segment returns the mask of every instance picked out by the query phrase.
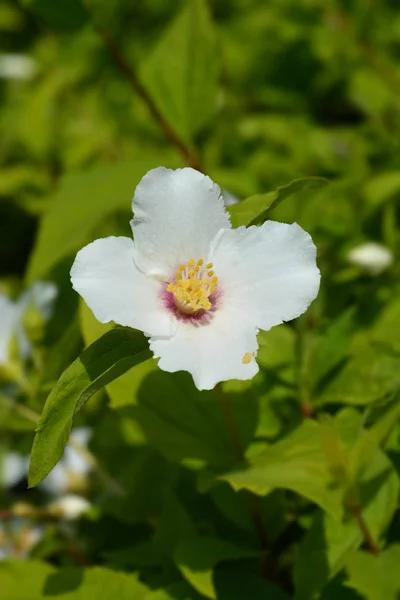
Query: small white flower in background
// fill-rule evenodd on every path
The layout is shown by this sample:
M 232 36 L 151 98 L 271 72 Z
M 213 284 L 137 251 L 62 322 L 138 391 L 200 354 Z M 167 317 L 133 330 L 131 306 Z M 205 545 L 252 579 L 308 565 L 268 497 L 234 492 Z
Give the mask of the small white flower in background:
M 71 489 L 78 487 L 82 480 L 84 480 L 92 467 L 79 450 L 74 446 L 74 442 L 79 444 L 82 448 L 86 448 L 92 433 L 91 429 L 87 427 L 82 427 L 73 429 L 70 438 L 70 442 L 66 448 L 63 456 L 54 468 L 38 487 L 50 494 L 58 496 L 63 495 Z
M 5 53 L 0 55 L 0 78 L 8 79 L 27 80 L 32 79 L 37 72 L 37 63 L 35 60 L 28 56 L 20 54 Z
M 8 362 L 9 356 L 9 348 L 12 337 L 15 335 L 17 339 L 19 355 L 24 359 L 28 357 L 31 349 L 31 345 L 25 332 L 23 324 L 23 316 L 24 312 L 29 306 L 33 306 L 38 310 L 45 321 L 49 319 L 52 313 L 54 302 L 57 295 L 57 288 L 53 283 L 47 282 L 37 282 L 20 295 L 17 301 L 12 301 L 4 294 L 0 293 L 0 364 L 4 364 Z
M 83 497 L 73 494 L 69 494 L 59 498 L 48 505 L 48 512 L 58 518 L 61 518 L 68 521 L 73 521 L 79 519 L 81 516 L 89 511 L 91 507 L 91 503 Z
M 218 382 L 233 379 L 245 380 L 253 377 L 259 369 L 255 359 L 258 347 L 257 333 L 294 318 L 303 313 L 318 293 L 320 276 L 316 263 L 316 249 L 309 234 L 295 223 L 291 225 L 269 221 L 258 227 L 232 229 L 219 187 L 206 176 L 190 168 L 171 170 L 160 167 L 146 174 L 137 187 L 133 201 L 134 218 L 131 222 L 134 238 L 112 237 L 97 240 L 82 249 L 78 254 L 71 271 L 73 288 L 82 296 L 98 320 L 103 323 L 111 321 L 140 330 L 150 337 L 149 344 L 162 369 L 169 372 L 190 371 L 198 389 L 212 389 Z
M 22 479 L 27 476 L 29 465 L 29 458 L 21 455 L 15 452 L 9 452 L 0 459 L 0 487 L 10 488 L 17 484 Z
M 388 268 L 392 264 L 394 259 L 393 254 L 388 248 L 375 242 L 367 242 L 350 250 L 348 254 L 348 259 L 350 263 L 364 270 L 371 275 L 378 275 Z

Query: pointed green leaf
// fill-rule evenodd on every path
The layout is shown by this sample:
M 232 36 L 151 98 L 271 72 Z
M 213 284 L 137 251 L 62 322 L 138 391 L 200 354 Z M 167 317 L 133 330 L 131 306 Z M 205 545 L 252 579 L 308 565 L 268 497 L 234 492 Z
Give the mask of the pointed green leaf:
M 171 24 L 143 65 L 141 72 L 141 80 L 164 117 L 186 142 L 190 142 L 194 136 L 216 111 L 217 78 L 219 69 L 216 45 L 216 37 L 206 0 L 192 0 L 184 4 L 183 10 Z
M 400 545 L 396 544 L 388 548 L 376 556 L 366 552 L 358 551 L 350 555 L 346 563 L 346 568 L 349 578 L 345 584 L 356 590 L 367 600 L 398 600 L 400 596 L 400 573 L 399 569 L 400 561 Z
M 135 187 L 146 172 L 155 166 L 154 160 L 121 163 L 117 165 L 103 165 L 94 167 L 90 170 L 68 174 L 61 179 L 60 186 L 41 222 L 38 236 L 34 250 L 30 258 L 27 276 L 29 282 L 39 279 L 58 263 L 81 248 L 86 243 L 93 240 L 89 236 L 105 218 L 119 210 L 126 210 L 129 215 L 131 200 Z
M 57 463 L 63 452 L 68 439 L 75 413 L 81 408 L 94 393 L 115 379 L 140 362 L 149 358 L 150 352 L 146 338 L 138 332 L 123 328 L 114 328 L 87 348 L 64 372 L 47 399 L 37 430 L 33 445 L 31 459 L 29 475 L 29 483 L 30 487 L 38 485 Z
M 253 195 L 239 203 L 233 205 L 228 208 L 230 214 L 233 227 L 256 225 L 263 223 L 269 217 L 269 213 L 279 205 L 283 200 L 292 195 L 305 189 L 318 189 L 323 187 L 329 183 L 326 179 L 318 177 L 310 177 L 292 181 L 292 182 L 284 186 L 280 187 L 275 191 L 262 194 Z

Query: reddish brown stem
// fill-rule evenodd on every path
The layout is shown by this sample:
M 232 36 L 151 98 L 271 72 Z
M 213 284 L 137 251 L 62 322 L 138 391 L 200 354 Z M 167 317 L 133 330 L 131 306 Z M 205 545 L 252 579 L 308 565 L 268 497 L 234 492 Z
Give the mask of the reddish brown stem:
M 358 502 L 350 503 L 350 509 L 357 524 L 363 536 L 365 544 L 370 552 L 373 554 L 378 554 L 378 548 L 376 543 L 362 514 L 361 507 Z

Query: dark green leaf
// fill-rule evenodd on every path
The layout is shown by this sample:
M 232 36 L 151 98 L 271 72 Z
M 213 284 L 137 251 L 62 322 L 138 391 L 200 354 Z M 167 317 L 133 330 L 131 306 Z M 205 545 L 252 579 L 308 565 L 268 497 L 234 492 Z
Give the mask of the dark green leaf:
M 89 15 L 80 0 L 58 0 L 55 2 L 52 0 L 22 0 L 23 5 L 29 10 L 41 17 L 50 25 L 62 30 L 74 30 L 79 29 L 88 23 Z
M 253 557 L 258 554 L 253 551 L 230 543 L 214 537 L 198 537 L 181 542 L 178 546 L 174 554 L 175 560 L 177 565 L 186 579 L 201 593 L 207 597 L 216 600 L 216 592 L 212 576 L 213 570 L 217 564 L 223 561 Z
M 56 464 L 62 455 L 69 436 L 74 415 L 96 391 L 100 389 L 140 362 L 150 357 L 147 341 L 143 335 L 129 329 L 117 328 L 106 334 L 85 350 L 79 358 L 74 361 L 63 374 L 50 394 L 44 408 L 33 444 L 29 475 L 29 486 L 34 486 L 41 482 Z

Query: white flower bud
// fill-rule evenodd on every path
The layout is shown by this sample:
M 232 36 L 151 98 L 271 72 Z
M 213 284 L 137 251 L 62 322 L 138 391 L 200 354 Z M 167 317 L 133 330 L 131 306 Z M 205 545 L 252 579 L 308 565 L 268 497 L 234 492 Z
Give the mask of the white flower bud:
M 52 502 L 48 507 L 49 512 L 55 516 L 70 521 L 76 520 L 78 519 L 91 508 L 90 502 L 81 496 L 70 494 L 71 495 L 66 495 Z
M 353 248 L 348 254 L 348 259 L 350 263 L 364 270 L 372 276 L 378 275 L 388 268 L 392 263 L 394 258 L 392 252 L 386 247 L 375 242 L 369 242 Z

